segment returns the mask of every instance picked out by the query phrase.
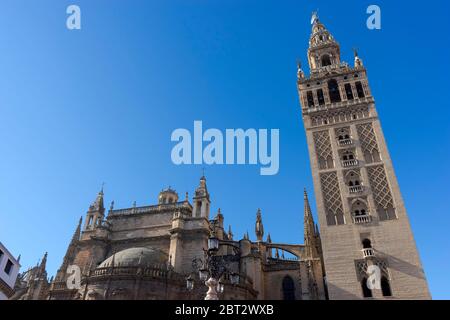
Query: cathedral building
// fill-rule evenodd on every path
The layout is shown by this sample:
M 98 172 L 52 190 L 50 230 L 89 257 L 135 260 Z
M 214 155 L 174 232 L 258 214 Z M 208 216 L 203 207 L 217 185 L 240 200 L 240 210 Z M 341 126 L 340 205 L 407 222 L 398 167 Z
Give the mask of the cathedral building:
M 320 230 L 314 222 L 307 194 L 304 190 L 304 244 L 278 243 L 265 233 L 262 212 L 258 209 L 255 216 L 255 241 L 251 241 L 248 232 L 242 239 L 235 239 L 231 227 L 225 228 L 224 217 L 219 208 L 212 216 L 210 196 L 205 177 L 201 177 L 192 199 L 186 194 L 182 200 L 176 191 L 170 188 L 160 191 L 156 204 L 116 209 L 113 201 L 106 211 L 103 188 L 87 211 L 84 222 L 80 219 L 61 265 L 54 279 L 48 280 L 45 270 L 46 255 L 41 263 L 20 277 L 14 299 L 89 300 L 134 299 L 203 299 L 208 288 L 200 278 L 197 262 L 205 258 L 204 249 L 208 248 L 211 235 L 221 243 L 215 256 L 239 277 L 237 282 L 228 277 L 220 278 L 225 290 L 219 290 L 219 299 L 282 299 L 295 300 L 330 299 L 430 299 L 430 294 L 380 124 L 363 62 L 356 52 L 353 67 L 340 60 L 340 45 L 314 14 L 308 52 L 309 76 L 298 66 L 298 89 L 310 158 Z M 73 279 L 72 266 L 77 266 L 81 272 L 79 286 L 69 286 Z M 368 284 L 374 275 L 378 278 L 379 287 L 371 288 Z
M 217 256 L 223 258 L 227 263 L 230 270 L 239 275 L 239 282 L 232 285 L 229 279 L 223 278 L 224 289 L 219 299 L 325 299 L 326 295 L 319 233 L 313 219 L 306 191 L 304 197 L 305 244 L 285 244 L 273 242 L 270 235 L 265 236 L 261 210 L 257 211 L 255 221 L 256 242 L 250 241 L 248 233 L 241 239 L 234 239 L 231 227 L 224 229 L 224 217 L 219 208 L 214 218 L 210 218 L 210 197 L 205 177 L 201 177 L 191 205 L 188 196 L 180 201 L 177 192 L 170 188 L 160 191 L 157 204 L 148 206 L 114 209 L 113 203 L 105 216 L 104 195 L 101 190 L 87 212 L 84 225 L 80 221 L 68 248 L 62 264 L 50 286 L 47 299 L 80 299 L 87 300 L 120 299 L 204 299 L 207 288 L 199 278 L 194 262 L 204 257 L 203 249 L 207 248 L 210 235 L 215 234 L 221 244 Z M 66 272 L 70 265 L 77 265 L 82 272 L 80 288 L 70 288 L 67 284 L 71 275 Z M 194 290 L 188 291 L 186 284 L 188 277 L 194 280 Z

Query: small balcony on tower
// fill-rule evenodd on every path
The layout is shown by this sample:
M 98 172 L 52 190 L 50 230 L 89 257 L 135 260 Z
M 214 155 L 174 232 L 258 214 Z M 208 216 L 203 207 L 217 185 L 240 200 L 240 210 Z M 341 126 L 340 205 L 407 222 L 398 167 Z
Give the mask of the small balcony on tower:
M 345 182 L 348 187 L 348 190 L 351 195 L 363 193 L 364 189 L 364 187 L 362 184 L 360 173 L 358 169 L 352 169 L 345 172 L 344 171 L 344 176 Z
M 372 221 L 371 216 L 367 214 L 368 215 L 365 215 L 353 216 L 353 222 L 356 224 L 363 224 L 370 223 Z
M 358 194 L 363 192 L 364 190 L 364 186 L 360 185 L 355 185 L 353 186 L 349 186 L 349 193 L 352 194 Z
M 363 256 L 366 260 L 366 258 L 370 258 L 375 256 L 374 251 L 374 249 L 372 248 L 364 248 L 366 249 L 362 249 Z
M 337 145 L 340 147 L 347 147 L 353 145 L 353 141 L 351 137 L 350 127 L 348 126 L 344 127 L 343 127 L 336 129 L 335 134 L 337 141 Z
M 353 200 L 351 204 L 351 208 L 352 216 L 354 224 L 364 224 L 372 222 L 372 219 L 370 214 L 368 210 L 367 201 L 366 199 L 362 198 L 358 198 Z
M 364 259 L 366 259 L 375 257 L 375 251 L 372 246 L 370 239 L 365 238 L 367 239 L 362 240 L 363 249 L 361 251 Z
M 349 146 L 353 144 L 353 140 L 350 138 L 346 138 L 342 139 L 338 139 L 338 145 L 341 146 L 346 147 L 344 146 Z
M 340 153 L 341 163 L 344 168 L 354 167 L 358 165 L 359 162 L 358 161 L 356 158 L 355 154 L 355 150 L 351 149 L 347 149 L 341 152 Z

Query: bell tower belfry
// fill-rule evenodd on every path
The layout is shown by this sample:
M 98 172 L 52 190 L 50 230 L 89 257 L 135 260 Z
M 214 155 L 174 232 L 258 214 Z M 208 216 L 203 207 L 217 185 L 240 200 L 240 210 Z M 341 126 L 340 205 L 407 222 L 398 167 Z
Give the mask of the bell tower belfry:
M 341 61 L 339 44 L 318 18 L 317 14 L 313 14 L 312 29 L 307 56 L 311 74 L 306 76 L 299 63 L 297 82 L 312 171 L 328 290 L 330 299 L 359 299 L 368 298 L 391 299 L 429 299 L 430 295 L 403 201 L 368 82 L 366 70 L 356 50 L 353 67 Z M 379 271 L 378 288 L 372 289 L 367 288 L 370 266 L 377 266 Z

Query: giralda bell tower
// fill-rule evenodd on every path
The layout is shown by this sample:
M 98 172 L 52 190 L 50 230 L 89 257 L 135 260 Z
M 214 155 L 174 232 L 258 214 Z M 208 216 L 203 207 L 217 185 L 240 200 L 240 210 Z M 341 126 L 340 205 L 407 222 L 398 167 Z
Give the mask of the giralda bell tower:
M 354 67 L 340 61 L 340 46 L 314 13 L 312 20 L 312 33 L 309 40 L 308 59 L 310 70 L 309 78 L 298 65 L 298 87 L 310 158 L 321 233 L 327 286 L 330 299 L 429 299 L 430 295 L 403 201 L 370 90 L 365 67 L 355 51 Z

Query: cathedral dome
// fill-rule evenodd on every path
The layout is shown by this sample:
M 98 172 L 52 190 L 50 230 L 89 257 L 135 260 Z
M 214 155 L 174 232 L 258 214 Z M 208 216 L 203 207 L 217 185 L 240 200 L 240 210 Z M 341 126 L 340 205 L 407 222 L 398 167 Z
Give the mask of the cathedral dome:
M 161 191 L 158 197 L 158 202 L 159 204 L 163 204 L 176 203 L 178 200 L 178 193 L 174 190 L 169 187 L 169 188 L 166 189 Z
M 114 254 L 101 263 L 98 268 L 110 267 L 111 265 L 125 267 L 147 266 L 165 264 L 167 263 L 167 254 L 158 249 L 152 248 L 140 247 L 136 247 L 123 250 Z

